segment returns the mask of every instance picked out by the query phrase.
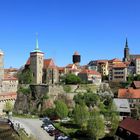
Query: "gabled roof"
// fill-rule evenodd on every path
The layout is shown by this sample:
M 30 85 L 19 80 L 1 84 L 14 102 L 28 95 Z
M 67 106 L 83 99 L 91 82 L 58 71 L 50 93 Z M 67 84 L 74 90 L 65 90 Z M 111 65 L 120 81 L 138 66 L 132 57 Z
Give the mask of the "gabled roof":
M 116 58 L 113 59 L 108 61 L 113 62 L 122 62 L 120 59 Z
M 30 57 L 29 57 L 26 63 L 26 65 L 30 65 Z
M 53 59 L 49 58 L 51 59 L 44 59 L 44 68 L 55 68 L 56 67 L 54 63 Z
M 82 70 L 79 74 L 88 74 L 97 75 L 101 76 L 102 75 L 98 72 L 94 70 L 91 70 L 86 69 Z
M 119 89 L 118 92 L 118 98 L 131 99 L 140 99 L 140 89 L 137 89 L 130 88 L 126 89 Z
M 140 81 L 133 81 L 133 83 L 136 88 L 140 88 Z
M 122 99 L 114 98 L 113 100 L 117 108 L 117 111 L 120 112 L 126 112 L 130 113 L 130 107 L 129 103 L 127 99 Z
M 131 133 L 133 133 L 140 136 L 140 120 L 136 120 L 131 118 L 127 118 L 123 120 L 122 121 L 119 126 L 120 127 L 130 132 Z
M 44 68 L 55 68 L 56 66 L 54 63 L 53 59 L 49 58 L 51 59 L 44 59 Z M 29 58 L 26 63 L 26 65 L 30 65 L 30 58 Z

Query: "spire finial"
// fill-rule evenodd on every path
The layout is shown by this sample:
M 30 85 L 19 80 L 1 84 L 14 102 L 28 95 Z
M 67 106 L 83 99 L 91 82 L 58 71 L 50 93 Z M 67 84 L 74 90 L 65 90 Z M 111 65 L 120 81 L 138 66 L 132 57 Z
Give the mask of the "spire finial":
M 36 33 L 36 48 L 34 49 L 39 50 L 38 39 L 38 33 Z

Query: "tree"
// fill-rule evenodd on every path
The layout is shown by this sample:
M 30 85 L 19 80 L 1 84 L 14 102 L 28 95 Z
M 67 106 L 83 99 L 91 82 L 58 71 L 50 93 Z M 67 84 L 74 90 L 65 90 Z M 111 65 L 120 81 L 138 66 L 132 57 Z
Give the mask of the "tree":
M 87 126 L 87 122 L 89 117 L 89 112 L 87 106 L 83 103 L 79 104 L 76 104 L 76 105 L 73 112 L 73 116 L 75 123 L 81 127 L 83 129 Z
M 77 76 L 73 74 L 67 74 L 65 78 L 65 83 L 68 84 L 77 84 L 81 83 L 81 79 Z
M 13 109 L 13 104 L 9 101 L 8 100 L 5 104 L 4 109 L 4 111 L 8 113 L 12 111 Z
M 68 107 L 67 106 L 63 101 L 59 100 L 55 102 L 55 109 L 56 113 L 58 116 L 59 117 L 62 119 L 63 118 L 67 117 L 68 113 Z
M 19 73 L 18 73 L 17 77 L 18 76 L 19 83 L 24 84 L 31 84 L 33 80 L 33 74 L 30 68 L 29 67 L 24 69 Z
M 113 136 L 115 133 L 118 127 L 119 122 L 120 120 L 119 115 L 116 111 L 117 109 L 114 103 L 112 102 L 114 101 L 112 101 L 107 108 L 106 112 L 105 117 L 106 122 L 109 122 L 110 125 L 107 126 L 110 131 L 110 135 Z
M 98 140 L 99 138 L 103 138 L 105 134 L 105 126 L 103 117 L 102 117 L 98 111 L 94 110 L 93 110 L 90 115 L 90 118 L 88 122 L 87 129 L 90 137 L 94 138 L 92 139 Z
M 76 104 L 79 104 L 83 102 L 84 101 L 84 97 L 82 93 L 78 93 L 78 94 L 74 96 L 73 100 L 74 100 Z
M 81 104 L 79 103 L 84 102 L 89 108 L 90 106 L 94 107 L 94 106 L 99 104 L 100 100 L 99 96 L 97 94 L 93 93 L 87 93 L 81 94 L 83 93 L 78 93 L 78 94 L 74 96 L 74 99 L 75 103 Z
M 88 107 L 93 106 L 91 107 L 97 106 L 98 106 L 98 105 L 100 101 L 100 99 L 98 95 L 94 93 L 85 93 L 84 95 L 84 99 L 85 103 Z

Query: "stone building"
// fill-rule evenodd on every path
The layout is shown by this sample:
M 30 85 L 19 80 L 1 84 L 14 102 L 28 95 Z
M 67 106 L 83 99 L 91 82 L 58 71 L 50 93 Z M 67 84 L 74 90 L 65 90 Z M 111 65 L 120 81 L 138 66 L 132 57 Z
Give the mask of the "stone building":
M 33 83 L 40 84 L 42 83 L 43 67 L 44 55 L 44 53 L 42 51 L 41 52 L 38 46 L 38 39 L 36 39 L 36 47 L 30 54 L 30 67 L 33 73 Z
M 17 69 L 4 69 L 4 54 L 1 50 L 0 52 L 0 115 L 3 115 L 4 114 L 3 110 L 5 106 L 6 102 L 10 101 L 12 105 L 13 104 L 14 105 L 16 99 L 17 93 L 16 94 L 18 85 L 18 79 L 13 76 L 16 75 Z

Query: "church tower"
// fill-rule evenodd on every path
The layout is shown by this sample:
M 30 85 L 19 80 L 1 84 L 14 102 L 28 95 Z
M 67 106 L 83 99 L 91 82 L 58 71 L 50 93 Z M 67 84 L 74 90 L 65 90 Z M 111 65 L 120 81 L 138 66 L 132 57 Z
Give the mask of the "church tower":
M 36 37 L 36 47 L 30 54 L 30 67 L 33 73 L 33 78 L 34 76 L 33 83 L 36 84 L 41 84 L 42 82 L 43 71 L 44 53 L 41 51 L 40 51 L 38 43 L 38 37 Z
M 127 37 L 126 40 L 124 51 L 124 56 L 123 61 L 125 62 L 129 61 L 130 57 L 129 54 L 129 50 L 128 46 Z
M 4 79 L 4 54 L 0 49 L 0 80 Z

